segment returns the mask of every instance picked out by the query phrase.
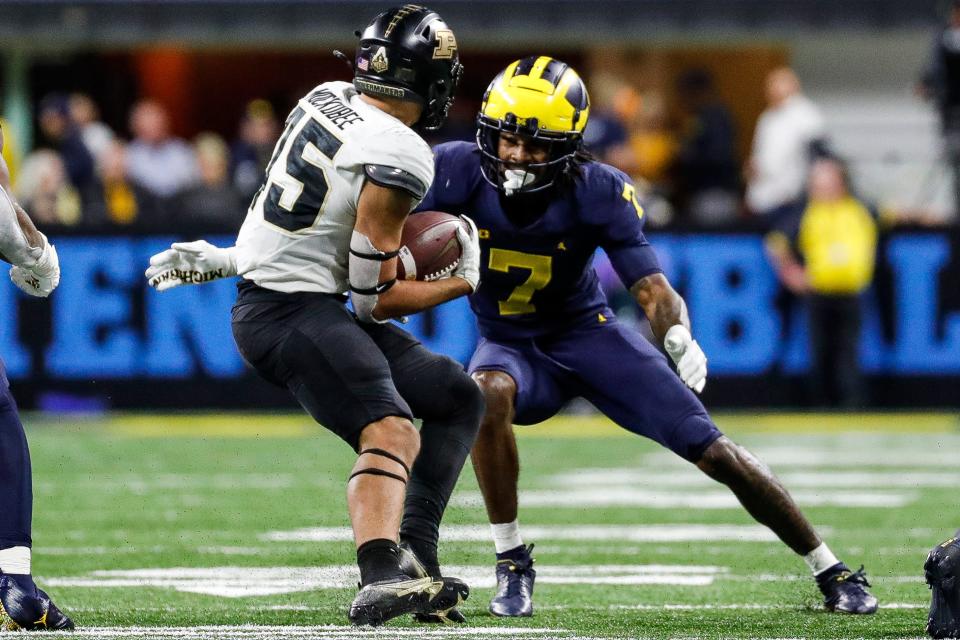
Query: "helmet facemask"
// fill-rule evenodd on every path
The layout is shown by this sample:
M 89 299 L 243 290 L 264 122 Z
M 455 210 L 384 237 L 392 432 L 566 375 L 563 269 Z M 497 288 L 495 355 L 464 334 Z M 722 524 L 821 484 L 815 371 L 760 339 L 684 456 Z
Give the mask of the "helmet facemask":
M 463 65 L 456 61 L 451 67 L 449 80 L 438 80 L 433 82 L 429 88 L 424 111 L 418 124 L 427 130 L 435 130 L 440 128 L 445 122 L 454 101 L 456 89 L 461 79 L 463 71 Z
M 507 196 L 540 192 L 551 187 L 571 167 L 576 153 L 582 145 L 582 136 L 577 133 L 548 131 L 534 127 L 516 125 L 516 118 L 510 118 L 511 114 L 504 120 L 491 119 L 481 114 L 478 118 L 476 141 L 481 153 L 481 171 L 487 181 Z M 505 132 L 525 137 L 546 149 L 547 161 L 518 164 L 502 160 L 499 154 L 500 135 Z

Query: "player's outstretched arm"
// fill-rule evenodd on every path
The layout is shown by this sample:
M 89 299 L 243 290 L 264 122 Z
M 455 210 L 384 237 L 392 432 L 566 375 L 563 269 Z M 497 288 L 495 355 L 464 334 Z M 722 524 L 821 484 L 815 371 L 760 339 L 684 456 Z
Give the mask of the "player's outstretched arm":
M 690 324 L 686 306 L 681 296 L 674 290 L 665 276 L 661 273 L 655 273 L 641 279 L 631 287 L 631 292 L 644 311 L 658 340 L 662 340 L 666 351 L 676 365 L 678 373 L 685 384 L 698 393 L 702 391 L 706 383 L 707 367 L 707 359 L 704 353 L 690 333 Z
M 352 301 L 359 320 L 367 322 L 382 322 L 405 315 L 416 313 L 472 292 L 476 285 L 476 277 L 471 281 L 470 268 L 458 268 L 451 278 L 429 282 L 396 280 L 396 253 L 399 248 L 403 225 L 414 201 L 410 195 L 402 190 L 378 185 L 369 181 L 364 186 L 358 203 L 357 218 L 351 244 L 349 274 Z M 472 231 L 474 237 L 469 247 L 465 246 L 461 263 L 472 261 L 475 273 L 479 272 L 479 250 L 472 254 L 476 232 Z
M 224 278 L 236 276 L 238 272 L 238 251 L 237 247 L 221 248 L 217 247 L 204 240 L 172 244 L 170 248 L 151 257 L 145 275 L 150 286 L 160 292 L 186 284 L 200 284 Z
M 0 156 L 0 258 L 13 265 L 8 274 L 15 285 L 27 294 L 38 297 L 47 297 L 59 284 L 60 276 L 59 261 L 55 248 L 36 228 L 27 214 L 14 199 L 10 186 L 9 172 L 4 160 Z M 2 132 L 0 134 L 0 151 L 3 146 Z

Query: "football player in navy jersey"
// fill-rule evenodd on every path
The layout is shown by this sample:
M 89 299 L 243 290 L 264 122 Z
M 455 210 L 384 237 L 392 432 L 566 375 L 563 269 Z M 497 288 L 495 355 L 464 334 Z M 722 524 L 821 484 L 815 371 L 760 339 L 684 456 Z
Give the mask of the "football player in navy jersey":
M 531 425 L 553 416 L 569 399 L 581 395 L 623 428 L 661 443 L 731 489 L 750 514 L 773 531 L 810 566 L 830 611 L 866 614 L 878 609 L 862 571 L 852 572 L 833 555 L 770 469 L 719 431 L 694 393 L 704 389 L 708 360 L 691 334 L 685 303 L 669 284 L 643 231 L 643 212 L 630 179 L 617 169 L 593 160 L 582 148 L 582 135 L 590 113 L 586 86 L 572 68 L 557 59 L 536 55 L 512 63 L 488 85 L 479 115 L 476 143 L 450 142 L 435 148 L 436 180 L 418 209 L 453 211 L 473 217 L 481 240 L 481 287 L 469 298 L 480 327 L 481 339 L 468 368 L 486 396 L 486 414 L 471 456 L 496 541 L 498 590 L 489 610 L 499 616 L 531 616 L 534 573 L 531 546 L 524 546 L 517 523 L 519 462 L 512 424 Z M 601 247 L 647 316 L 654 334 L 676 366 L 676 375 L 660 352 L 638 333 L 620 324 L 607 306 L 590 259 Z
M 24 429 L 19 417 L 16 403 L 10 391 L 3 363 L 0 359 L 0 632 L 8 630 L 73 629 L 73 623 L 34 582 L 31 574 L 32 514 L 33 501 L 30 456 Z M 7 165 L 0 155 L 0 259 L 11 264 L 8 276 L 17 287 L 31 296 L 47 298 L 60 281 L 59 261 L 55 248 L 36 228 L 30 218 L 13 197 Z M 3 147 L 3 135 L 0 129 L 0 152 Z

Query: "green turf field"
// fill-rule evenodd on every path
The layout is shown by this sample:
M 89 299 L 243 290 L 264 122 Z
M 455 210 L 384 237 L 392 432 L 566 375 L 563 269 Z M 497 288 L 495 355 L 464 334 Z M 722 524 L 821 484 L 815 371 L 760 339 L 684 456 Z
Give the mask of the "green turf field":
M 34 574 L 78 624 L 78 636 L 120 638 L 459 638 L 922 638 L 928 597 L 920 569 L 927 550 L 960 525 L 955 488 L 960 487 L 958 419 L 947 415 L 832 416 L 719 416 L 719 426 L 772 465 L 838 554 L 855 568 L 864 562 L 882 607 L 876 616 L 857 618 L 826 614 L 804 564 L 738 507 L 730 494 L 669 453 L 594 418 L 567 417 L 521 433 L 522 479 L 521 522 L 537 556 L 536 614 L 531 620 L 503 620 L 485 613 L 493 585 L 492 548 L 472 471 L 467 468 L 448 512 L 441 556 L 450 573 L 465 577 L 474 589 L 465 607 L 469 628 L 418 627 L 405 617 L 376 632 L 348 629 L 345 614 L 357 577 L 346 518 L 343 482 L 352 463 L 347 447 L 300 416 L 119 416 L 109 419 L 53 420 L 27 415 L 35 482 Z

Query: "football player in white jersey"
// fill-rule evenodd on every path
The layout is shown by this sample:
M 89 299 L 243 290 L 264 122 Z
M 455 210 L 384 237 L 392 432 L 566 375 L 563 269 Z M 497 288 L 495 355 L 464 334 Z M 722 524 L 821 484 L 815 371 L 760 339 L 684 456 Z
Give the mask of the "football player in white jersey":
M 10 392 L 4 365 L 0 359 L 0 630 L 73 629 L 73 622 L 56 607 L 45 592 L 37 588 L 31 576 L 32 481 L 29 449 L 15 400 Z M 0 259 L 13 265 L 9 271 L 10 278 L 17 287 L 31 296 L 47 297 L 59 283 L 60 273 L 58 257 L 55 248 L 36 228 L 26 213 L 13 198 L 7 165 L 0 155 Z M 3 148 L 3 133 L 0 129 L 0 152 Z
M 239 295 L 233 310 L 233 333 L 242 356 L 266 379 L 287 389 L 318 422 L 344 439 L 359 455 L 346 489 L 355 539 L 362 587 L 349 612 L 355 624 L 377 624 L 408 611 L 428 620 L 463 619 L 453 607 L 469 594 L 464 582 L 440 576 L 436 550 L 440 518 L 478 431 L 484 400 L 459 363 L 433 353 L 388 320 L 425 309 L 475 291 L 479 277 L 477 229 L 467 219 L 458 234 L 464 252 L 451 278 L 433 282 L 396 281 L 396 256 L 405 219 L 433 182 L 433 152 L 413 128 L 437 128 L 444 122 L 462 71 L 454 34 L 437 13 L 416 5 L 404 5 L 378 15 L 361 34 L 354 64 L 354 82 L 324 82 L 301 99 L 290 114 L 267 171 L 265 182 L 254 198 L 234 248 L 217 248 L 204 241 L 179 243 L 152 258 L 146 277 L 159 290 L 240 274 Z M 419 435 L 411 420 L 415 416 L 423 420 Z M 349 291 L 354 313 L 344 306 Z

